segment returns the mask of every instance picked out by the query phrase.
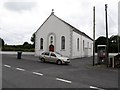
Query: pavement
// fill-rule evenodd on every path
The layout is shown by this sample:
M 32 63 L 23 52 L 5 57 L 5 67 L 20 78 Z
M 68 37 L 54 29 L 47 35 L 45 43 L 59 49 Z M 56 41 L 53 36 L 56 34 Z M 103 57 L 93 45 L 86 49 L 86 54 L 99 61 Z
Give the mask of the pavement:
M 26 54 L 28 55 L 22 55 L 22 59 L 17 59 L 17 55 L 15 54 L 3 54 L 2 57 L 2 88 L 86 88 L 94 90 L 105 90 L 118 88 L 118 69 L 108 68 L 104 66 L 92 66 L 92 57 L 86 58 L 76 59 L 72 59 L 70 64 L 68 65 L 59 65 L 52 63 L 41 63 L 38 58 L 31 54 L 32 55 Z

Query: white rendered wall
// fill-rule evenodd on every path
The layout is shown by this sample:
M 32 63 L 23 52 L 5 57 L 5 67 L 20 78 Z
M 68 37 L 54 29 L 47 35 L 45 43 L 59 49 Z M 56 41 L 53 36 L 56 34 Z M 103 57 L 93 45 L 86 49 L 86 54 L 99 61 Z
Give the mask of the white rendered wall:
M 75 32 L 73 32 L 73 45 L 72 49 L 73 47 L 72 53 L 72 57 L 75 58 L 88 57 L 92 56 L 93 52 L 93 46 L 92 48 L 93 44 L 93 41 L 86 37 L 79 34 Z M 77 48 L 77 38 L 79 38 L 79 51 Z M 84 41 L 84 49 L 83 46 L 83 39 Z M 89 42 L 89 47 L 88 45 Z
M 48 35 L 53 34 L 55 35 L 55 51 L 56 51 L 64 55 L 65 56 L 69 56 L 70 54 L 70 27 L 61 21 L 53 15 L 50 16 L 50 17 L 44 24 L 36 33 L 36 38 L 35 51 L 35 55 L 38 56 L 41 52 L 46 51 L 50 50 L 49 49 L 48 40 L 49 42 L 48 38 Z M 65 36 L 65 50 L 61 50 L 61 37 L 64 36 Z M 40 38 L 41 38 L 45 39 L 43 41 L 43 50 L 40 50 Z
M 90 39 L 84 36 L 82 36 L 82 57 L 88 57 L 92 56 L 93 52 L 93 46 L 92 48 L 93 44 L 93 41 Z M 83 39 L 84 41 L 84 50 L 83 47 Z M 88 45 L 89 42 L 89 47 Z
M 83 37 L 79 34 L 75 32 L 73 32 L 73 40 L 72 38 L 73 42 L 73 46 L 72 44 L 73 48 L 72 46 L 73 51 L 72 49 L 73 53 L 72 51 L 72 56 L 73 58 L 77 58 L 82 57 L 82 48 L 81 37 Z M 77 40 L 79 37 L 79 51 L 77 48 Z

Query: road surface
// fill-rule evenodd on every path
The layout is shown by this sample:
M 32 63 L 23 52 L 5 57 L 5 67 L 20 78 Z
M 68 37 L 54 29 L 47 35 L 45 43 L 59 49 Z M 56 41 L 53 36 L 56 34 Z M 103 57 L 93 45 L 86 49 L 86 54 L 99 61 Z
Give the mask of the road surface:
M 96 90 L 102 89 L 100 90 L 107 90 L 107 88 L 118 88 L 118 70 L 104 67 L 99 67 L 97 66 L 93 67 L 92 64 L 92 59 L 91 57 L 87 58 L 77 59 L 73 59 L 69 65 L 58 65 L 51 63 L 41 63 L 38 58 L 32 55 L 22 55 L 22 59 L 16 59 L 17 55 L 13 54 L 15 55 L 4 54 L 3 56 L 2 54 L 2 87 L 5 88 L 92 88 L 93 90 L 97 89 Z

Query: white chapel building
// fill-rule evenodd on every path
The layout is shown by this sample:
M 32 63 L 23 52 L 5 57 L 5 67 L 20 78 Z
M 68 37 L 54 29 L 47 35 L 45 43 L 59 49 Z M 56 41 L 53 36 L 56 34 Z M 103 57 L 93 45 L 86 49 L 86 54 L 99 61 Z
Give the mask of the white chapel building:
M 36 56 L 40 55 L 43 51 L 52 51 L 61 53 L 61 54 L 70 58 L 76 58 L 87 57 L 92 56 L 93 52 L 93 40 L 87 35 L 83 32 L 80 31 L 68 23 L 56 16 L 53 11 L 52 11 L 51 15 L 47 18 L 45 22 L 41 25 L 35 33 L 35 54 Z

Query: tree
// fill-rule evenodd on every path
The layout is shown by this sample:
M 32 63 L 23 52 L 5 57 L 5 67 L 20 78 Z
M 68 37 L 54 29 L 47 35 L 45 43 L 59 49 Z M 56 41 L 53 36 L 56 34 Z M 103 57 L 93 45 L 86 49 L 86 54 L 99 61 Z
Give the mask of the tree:
M 0 40 L 0 48 L 4 47 L 4 41 L 1 37 Z
M 24 42 L 23 46 L 30 44 L 28 42 Z
M 120 43 L 120 36 L 117 35 L 113 35 L 108 39 L 109 40 L 109 53 L 118 53 L 118 49 L 119 49 L 119 52 L 120 52 L 120 44 L 119 44 L 119 48 L 118 48 L 118 43 Z M 96 39 L 96 41 L 95 41 L 95 51 L 97 52 L 97 45 L 107 45 L 107 43 L 106 43 L 106 37 L 103 37 L 103 36 L 99 37 L 98 39 Z M 119 38 L 119 42 L 118 42 L 118 38 Z
M 31 48 L 31 44 L 27 43 L 29 42 L 24 42 L 23 47 L 25 49 L 30 49 Z
M 95 52 L 97 52 L 97 45 L 106 45 L 106 37 L 103 36 L 99 37 L 99 38 L 95 40 Z
M 119 45 L 120 48 L 120 44 L 117 44 L 120 43 L 120 36 L 117 35 L 113 35 L 110 37 L 110 40 L 109 40 L 110 51 L 111 53 L 117 53 L 119 48 L 118 48 L 118 45 Z M 118 38 L 119 38 L 119 39 Z M 118 41 L 119 40 L 119 41 Z
M 33 48 L 35 48 L 35 34 L 34 32 L 31 38 L 31 42 L 33 42 Z

